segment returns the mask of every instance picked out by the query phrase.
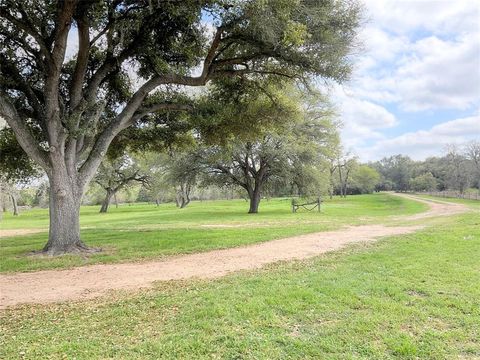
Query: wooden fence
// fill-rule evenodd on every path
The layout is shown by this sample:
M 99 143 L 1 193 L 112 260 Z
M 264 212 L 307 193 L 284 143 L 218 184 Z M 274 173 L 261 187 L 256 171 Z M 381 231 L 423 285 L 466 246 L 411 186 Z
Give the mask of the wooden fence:
M 316 199 L 316 200 L 303 203 L 298 203 L 298 199 L 292 199 L 292 212 L 295 214 L 300 207 L 308 211 L 311 211 L 315 209 L 319 212 L 321 211 L 321 202 L 323 202 L 324 201 L 319 198 Z

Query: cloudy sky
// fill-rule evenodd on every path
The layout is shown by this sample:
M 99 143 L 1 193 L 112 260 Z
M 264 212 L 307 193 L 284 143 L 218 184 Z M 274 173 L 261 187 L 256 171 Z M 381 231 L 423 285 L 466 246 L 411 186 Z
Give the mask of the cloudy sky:
M 415 159 L 422 159 L 428 156 L 441 154 L 446 144 L 462 143 L 474 139 L 480 139 L 480 1 L 472 0 L 364 0 L 367 19 L 360 36 L 363 48 L 357 60 L 352 80 L 343 86 L 333 87 L 331 91 L 343 122 L 342 137 L 346 148 L 351 150 L 365 161 L 378 159 L 384 156 L 400 153 L 408 155 Z

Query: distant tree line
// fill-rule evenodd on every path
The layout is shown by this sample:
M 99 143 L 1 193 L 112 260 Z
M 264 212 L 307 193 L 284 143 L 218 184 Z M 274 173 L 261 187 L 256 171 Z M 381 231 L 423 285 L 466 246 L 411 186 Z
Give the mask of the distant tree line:
M 476 189 L 480 189 L 480 142 L 473 141 L 462 146 L 454 145 L 446 146 L 443 156 L 435 157 L 430 157 L 422 161 L 415 161 L 407 156 L 399 155 L 388 157 L 368 165 L 377 170 L 381 175 L 380 181 L 376 187 L 377 191 L 389 190 L 400 191 L 436 191 L 451 190 L 458 191 L 461 195 L 471 188 Z

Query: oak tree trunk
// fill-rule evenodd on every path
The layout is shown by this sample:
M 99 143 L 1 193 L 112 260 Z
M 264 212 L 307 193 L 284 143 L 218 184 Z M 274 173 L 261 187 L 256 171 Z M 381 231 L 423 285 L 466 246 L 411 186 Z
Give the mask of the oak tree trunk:
M 52 255 L 75 252 L 80 252 L 88 250 L 86 246 L 80 239 L 80 233 L 79 216 L 82 192 L 77 186 L 66 174 L 53 174 L 50 178 L 50 182 L 51 188 L 49 200 L 50 223 L 49 232 L 49 239 L 43 250 L 45 252 Z
M 179 194 L 177 190 L 175 188 L 175 199 L 176 207 L 180 207 L 181 203 Z
M 180 208 L 185 208 L 190 202 L 190 195 L 189 197 L 190 190 L 188 186 L 189 185 L 181 185 L 179 193 L 180 200 Z
M 19 214 L 18 209 L 16 196 L 12 194 L 11 197 L 13 209 L 13 214 L 14 216 L 18 216 Z
M 257 187 L 254 191 L 249 194 L 250 196 L 250 203 L 249 212 L 247 212 L 251 214 L 254 213 L 258 213 L 258 209 L 261 199 L 261 193 Z
M 181 197 L 180 208 L 184 208 L 190 203 L 190 199 L 186 197 Z
M 116 195 L 115 194 L 115 193 L 111 191 L 107 191 L 106 197 L 105 197 L 104 201 L 103 201 L 101 206 L 100 213 L 106 213 L 108 210 L 109 205 L 111 201 L 112 196 Z

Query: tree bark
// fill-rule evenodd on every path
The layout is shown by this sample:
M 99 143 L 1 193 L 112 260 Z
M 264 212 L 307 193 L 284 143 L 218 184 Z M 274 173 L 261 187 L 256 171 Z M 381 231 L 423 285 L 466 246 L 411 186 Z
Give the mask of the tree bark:
M 247 213 L 254 214 L 258 213 L 258 209 L 261 199 L 261 193 L 257 187 L 250 195 L 250 203 L 249 212 Z
M 13 209 L 13 214 L 14 216 L 18 216 L 19 214 L 18 209 L 16 196 L 12 194 L 11 193 L 11 197 Z
M 112 196 L 116 195 L 114 194 L 116 193 L 110 190 L 107 190 L 107 193 L 105 198 L 101 206 L 100 213 L 106 213 L 108 210 L 109 205 L 111 201 Z
M 5 212 L 5 203 L 3 194 L 2 190 L 3 186 L 4 185 L 0 182 L 0 215 L 0 221 L 1 221 L 3 216 L 3 212 Z
M 187 197 L 182 197 L 181 199 L 180 208 L 184 208 L 190 203 L 190 199 Z
M 190 186 L 187 184 L 182 184 L 178 193 L 178 194 L 180 198 L 180 208 L 185 208 L 190 202 Z
M 57 174 L 51 175 L 50 180 L 51 188 L 49 200 L 50 223 L 49 232 L 49 239 L 43 250 L 45 252 L 51 255 L 56 255 L 65 253 L 80 252 L 89 250 L 87 246 L 80 240 L 80 233 L 79 216 L 82 192 L 77 186 L 66 174 Z
M 344 197 L 344 183 L 342 173 L 341 167 L 339 165 L 338 169 L 339 175 L 340 191 L 340 197 Z

